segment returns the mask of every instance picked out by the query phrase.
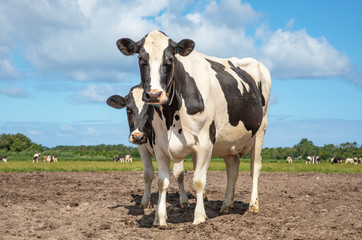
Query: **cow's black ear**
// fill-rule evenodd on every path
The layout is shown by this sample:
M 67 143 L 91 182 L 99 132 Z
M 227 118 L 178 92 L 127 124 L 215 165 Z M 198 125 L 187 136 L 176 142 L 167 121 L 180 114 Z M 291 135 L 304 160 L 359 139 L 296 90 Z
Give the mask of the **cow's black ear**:
M 121 97 L 123 96 L 116 95 L 112 95 L 114 96 L 109 97 L 106 102 L 107 102 L 108 105 L 114 108 L 119 109 L 120 109 L 126 106 L 126 102 L 125 98 Z
M 186 56 L 190 54 L 193 50 L 195 46 L 195 44 L 193 40 L 188 39 L 184 39 L 177 43 L 175 50 L 176 48 L 176 53 L 180 54 L 182 56 Z
M 123 39 L 119 39 L 116 43 L 118 48 L 123 54 L 129 56 L 127 55 L 132 55 L 136 53 L 138 53 L 139 45 L 139 43 L 137 43 L 132 40 L 128 38 L 121 38 Z

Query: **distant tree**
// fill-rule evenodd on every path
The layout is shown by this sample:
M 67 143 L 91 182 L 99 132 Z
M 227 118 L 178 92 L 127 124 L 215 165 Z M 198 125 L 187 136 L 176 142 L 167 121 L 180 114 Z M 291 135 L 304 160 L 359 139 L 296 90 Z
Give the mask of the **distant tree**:
M 19 134 L 4 134 L 0 135 L 0 151 L 11 152 L 16 152 L 18 153 L 24 151 L 33 151 L 40 152 L 44 150 L 44 147 L 35 143 L 32 142 L 29 138 L 22 134 L 18 133 Z
M 301 156 L 305 159 L 307 156 L 314 155 L 316 154 L 317 150 L 312 141 L 307 140 L 309 139 L 303 138 L 298 144 L 293 147 L 295 147 L 297 152 L 299 156 Z

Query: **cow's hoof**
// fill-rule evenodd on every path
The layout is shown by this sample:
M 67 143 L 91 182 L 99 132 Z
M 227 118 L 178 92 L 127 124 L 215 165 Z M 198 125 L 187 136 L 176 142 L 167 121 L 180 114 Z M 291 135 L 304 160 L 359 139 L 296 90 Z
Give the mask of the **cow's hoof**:
M 141 203 L 139 207 L 144 209 L 149 208 L 150 208 L 151 204 L 150 205 L 150 201 L 146 202 L 141 202 Z
M 258 213 L 259 211 L 259 206 L 258 201 L 256 204 L 252 205 L 250 205 L 248 211 L 251 213 Z
M 190 208 L 190 206 L 189 202 L 182 202 L 184 203 L 180 203 L 181 208 Z
M 165 222 L 161 223 L 157 220 L 156 219 L 153 223 L 153 226 L 159 228 L 166 228 L 167 227 L 167 223 Z
M 255 202 L 254 203 L 250 202 L 248 211 L 251 213 L 258 213 L 259 211 L 259 198 L 257 197 Z
M 220 208 L 220 213 L 223 214 L 228 214 L 232 212 L 233 208 L 233 206 L 231 205 L 226 206 L 228 205 L 222 205 L 221 210 Z
M 204 216 L 200 216 L 194 219 L 193 224 L 193 225 L 197 225 L 201 223 L 204 223 L 206 221 L 207 217 L 205 214 Z

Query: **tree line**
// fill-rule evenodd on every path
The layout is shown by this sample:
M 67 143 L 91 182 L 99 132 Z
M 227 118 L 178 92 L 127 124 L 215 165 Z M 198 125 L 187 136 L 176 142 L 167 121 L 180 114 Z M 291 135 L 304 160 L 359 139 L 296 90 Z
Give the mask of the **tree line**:
M 306 138 L 302 138 L 300 142 L 292 147 L 264 148 L 262 151 L 262 155 L 263 159 L 286 159 L 287 157 L 298 158 L 306 159 L 307 156 L 319 156 L 323 160 L 329 160 L 333 157 L 340 157 L 344 159 L 353 157 L 362 158 L 362 145 L 359 145 L 355 142 L 351 143 L 349 142 L 338 144 L 340 145 L 327 144 L 321 147 L 314 145 L 312 141 L 310 141 Z
M 50 148 L 32 142 L 29 138 L 22 134 L 18 133 L 19 134 L 0 134 L 0 155 L 14 154 L 30 156 L 32 157 L 34 154 L 39 152 L 45 155 L 53 155 L 71 157 L 82 157 L 86 156 L 95 157 L 104 157 L 111 158 L 115 156 L 121 155 L 125 155 L 129 154 L 135 157 L 140 157 L 137 147 L 126 146 L 122 144 L 116 145 L 105 145 L 107 144 L 94 145 L 84 146 L 86 145 L 74 146 L 58 146 Z
M 126 146 L 122 144 L 114 145 L 108 145 L 104 144 L 87 146 L 83 145 L 77 146 L 58 146 L 50 148 L 32 142 L 29 138 L 22 134 L 18 133 L 19 134 L 0 134 L 0 154 L 5 155 L 11 153 L 33 156 L 34 153 L 38 152 L 47 153 L 60 156 L 77 156 L 106 157 L 108 158 L 120 155 L 125 155 L 129 154 L 135 157 L 140 157 L 137 147 Z M 262 159 L 285 159 L 289 156 L 295 158 L 299 158 L 306 159 L 307 156 L 320 156 L 321 159 L 325 160 L 334 157 L 341 157 L 344 159 L 350 157 L 362 157 L 362 145 L 357 144 L 356 142 L 350 143 L 351 142 L 342 143 L 338 145 L 328 144 L 321 147 L 315 145 L 305 137 L 299 143 L 291 147 L 264 148 L 262 151 Z M 250 158 L 250 154 L 246 154 L 243 158 Z

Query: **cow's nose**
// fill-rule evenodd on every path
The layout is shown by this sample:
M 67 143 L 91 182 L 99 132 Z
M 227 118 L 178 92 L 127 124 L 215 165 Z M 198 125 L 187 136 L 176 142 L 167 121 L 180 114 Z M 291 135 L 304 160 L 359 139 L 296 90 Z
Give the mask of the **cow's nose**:
M 152 103 L 153 102 L 159 102 L 162 95 L 162 91 L 156 91 L 154 92 L 145 92 L 145 101 L 148 102 Z
M 145 134 L 139 132 L 137 133 L 132 133 L 131 135 L 130 142 L 136 144 L 143 144 L 147 142 L 147 139 Z

